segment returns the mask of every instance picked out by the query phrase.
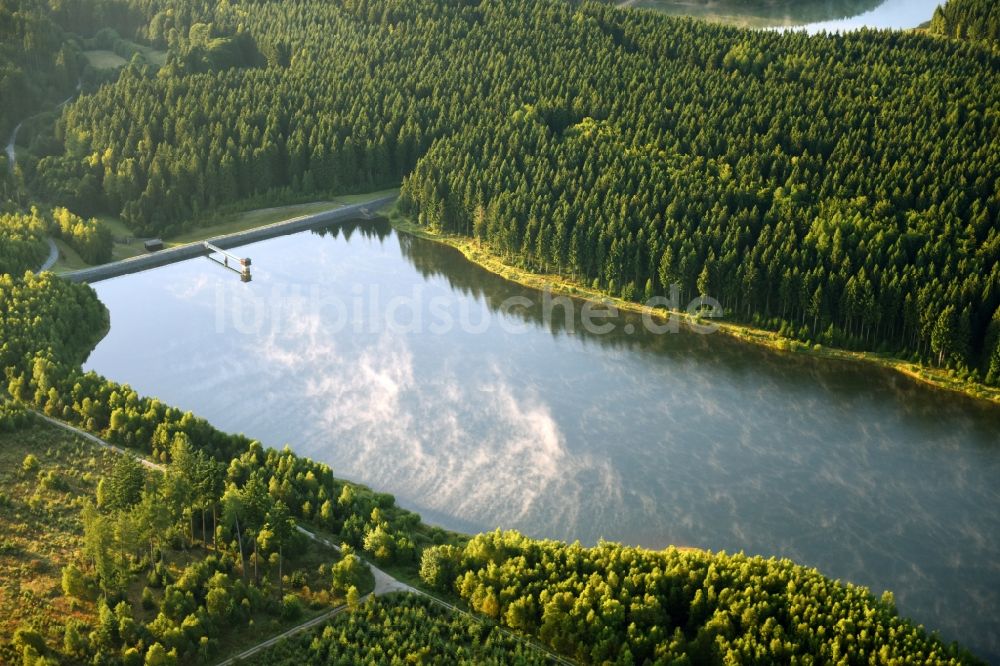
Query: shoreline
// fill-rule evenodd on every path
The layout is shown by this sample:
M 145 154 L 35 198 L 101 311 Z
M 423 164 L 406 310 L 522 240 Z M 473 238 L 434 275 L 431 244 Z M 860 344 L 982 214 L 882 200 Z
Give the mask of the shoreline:
M 208 238 L 117 261 L 59 274 L 59 277 L 75 283 L 93 283 L 210 254 L 205 246 L 206 242 L 227 250 L 255 242 L 310 229 L 320 225 L 369 216 L 396 199 L 396 194 L 369 201 L 346 205 L 321 212 L 296 217 L 228 234 Z
M 334 209 L 296 217 L 232 233 L 191 242 L 151 253 L 57 275 L 72 282 L 92 283 L 150 269 L 209 254 L 203 243 L 209 242 L 223 249 L 230 249 L 254 242 L 309 229 L 324 224 L 365 216 L 381 215 L 387 218 L 395 230 L 448 246 L 460 252 L 468 261 L 493 274 L 524 287 L 540 290 L 549 289 L 552 293 L 593 302 L 609 304 L 622 311 L 662 318 L 667 315 L 687 324 L 706 322 L 683 311 L 668 311 L 621 299 L 559 275 L 538 273 L 507 264 L 470 238 L 433 232 L 420 226 L 400 213 L 395 205 L 398 195 L 393 194 L 368 201 L 345 205 Z M 739 341 L 764 347 L 778 352 L 802 354 L 816 358 L 868 363 L 901 374 L 918 383 L 994 405 L 1000 405 L 1000 388 L 958 379 L 945 371 L 873 352 L 854 351 L 817 344 L 810 345 L 765 329 L 718 319 L 710 322 L 720 332 Z
M 782 336 L 775 332 L 719 319 L 711 322 L 721 333 L 744 342 L 765 347 L 778 352 L 802 354 L 818 358 L 868 363 L 903 375 L 923 385 L 958 394 L 970 399 L 1000 406 L 1000 389 L 952 377 L 945 371 L 873 352 L 863 352 L 806 343 Z M 677 317 L 684 323 L 694 323 L 697 318 L 683 311 L 666 311 L 625 300 L 591 288 L 561 276 L 541 274 L 507 264 L 469 238 L 437 233 L 422 227 L 403 215 L 395 207 L 388 212 L 389 221 L 396 230 L 452 247 L 461 253 L 468 261 L 498 276 L 522 286 L 539 290 L 548 289 L 555 294 L 610 304 L 621 310 L 663 318 L 665 314 Z

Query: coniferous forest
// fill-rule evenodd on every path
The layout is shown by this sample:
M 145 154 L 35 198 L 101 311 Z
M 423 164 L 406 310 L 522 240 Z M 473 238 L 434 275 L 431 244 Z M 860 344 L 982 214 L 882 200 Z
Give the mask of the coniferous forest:
M 429 230 L 470 238 L 509 264 L 574 280 L 624 299 L 642 301 L 678 285 L 683 298 L 714 296 L 732 319 L 813 343 L 893 354 L 1000 386 L 1000 70 L 995 2 L 954 0 L 936 14 L 928 32 L 860 32 L 838 36 L 750 31 L 575 0 L 64 0 L 0 0 L 0 132 L 47 108 L 52 122 L 29 126 L 31 151 L 12 169 L 3 163 L 0 227 L 0 443 L 19 460 L 2 473 L 0 568 L 27 560 L 23 533 L 52 529 L 80 554 L 78 562 L 56 567 L 61 583 L 45 594 L 20 586 L 13 617 L 24 624 L 0 637 L 2 663 L 212 663 L 264 627 L 283 628 L 344 603 L 348 610 L 315 631 L 257 656 L 259 663 L 537 662 L 538 646 L 582 663 L 977 663 L 975 657 L 899 616 L 892 601 L 785 560 L 669 549 L 661 553 L 604 542 L 591 549 L 500 532 L 468 537 L 428 526 L 390 496 L 338 479 L 328 466 L 259 444 L 79 367 L 110 324 L 92 289 L 33 271 L 48 254 L 46 236 L 61 239 L 90 264 L 110 260 L 111 234 L 95 216 L 117 215 L 138 235 L 170 237 L 202 223 L 213 210 L 251 198 L 321 195 L 402 186 L 398 210 Z M 459 616 L 423 598 L 359 599 L 372 585 L 360 555 L 473 611 Z M 146 459 L 147 466 L 71 438 L 58 444 L 35 413 L 64 421 Z M 82 53 L 99 47 L 129 57 L 120 71 L 96 73 Z M 347 547 L 335 556 L 302 536 L 299 525 L 318 530 Z M 142 57 L 139 45 L 167 52 L 161 67 Z M 46 564 L 25 564 L 16 575 L 43 576 Z
M 16 438 L 32 436 L 38 420 L 26 408 L 75 425 L 163 465 L 152 472 L 121 456 L 91 492 L 73 500 L 73 473 L 42 468 L 61 458 L 52 449 L 27 456 L 9 476 L 23 483 L 39 482 L 78 515 L 82 558 L 61 570 L 61 594 L 93 621 L 23 626 L 0 651 L 8 661 L 23 655 L 23 663 L 211 663 L 232 633 L 271 615 L 297 621 L 307 608 L 322 609 L 337 598 L 346 600 L 352 616 L 332 621 L 315 641 L 291 641 L 265 654 L 264 659 L 352 663 L 362 655 L 378 664 L 382 655 L 448 655 L 456 660 L 536 661 L 539 655 L 517 637 L 583 663 L 722 663 L 764 659 L 770 663 L 978 663 L 972 655 L 898 616 L 891 593 L 878 597 L 786 560 L 673 549 L 657 552 L 604 542 L 595 548 L 527 538 L 514 532 L 481 534 L 469 540 L 423 524 L 419 516 L 396 506 L 394 498 L 335 478 L 328 466 L 214 429 L 205 421 L 91 373 L 72 368 L 105 325 L 103 310 L 89 289 L 48 275 L 0 292 L 2 308 L 20 312 L 8 334 L 24 344 L 5 353 L 9 394 L 16 402 L 1 407 L 0 424 Z M 480 620 L 456 617 L 419 600 L 362 605 L 357 591 L 364 585 L 365 571 L 353 548 L 377 564 L 420 580 L 429 590 L 464 603 Z M 335 536 L 346 547 L 336 564 L 284 569 L 284 560 L 309 546 L 295 528 L 304 524 Z M 18 516 L 29 507 L 5 495 L 3 509 Z
M 34 190 L 86 217 L 102 210 L 118 213 L 139 232 L 160 235 L 183 227 L 218 205 L 270 191 L 368 190 L 405 180 L 401 208 L 432 229 L 474 236 L 509 263 L 565 275 L 628 299 L 641 300 L 680 284 L 682 296 L 713 295 L 732 317 L 805 341 L 902 354 L 991 384 L 1000 381 L 998 224 L 998 55 L 979 43 L 888 32 L 812 38 L 803 34 L 747 31 L 585 2 L 366 2 L 215 4 L 182 3 L 181 13 L 152 2 L 132 9 L 149 20 L 136 35 L 170 51 L 166 65 L 158 70 L 134 62 L 112 83 L 66 107 L 56 129 L 63 150 L 40 159 L 34 170 Z

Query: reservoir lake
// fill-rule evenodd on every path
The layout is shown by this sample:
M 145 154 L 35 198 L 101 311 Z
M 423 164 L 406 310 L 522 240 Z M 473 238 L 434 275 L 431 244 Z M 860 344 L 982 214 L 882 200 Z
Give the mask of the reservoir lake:
M 985 659 L 1000 663 L 1000 408 L 942 392 L 873 366 L 771 351 L 716 334 L 650 332 L 637 314 L 601 318 L 603 334 L 584 326 L 582 302 L 555 301 L 482 270 L 448 247 L 397 232 L 383 221 L 350 223 L 247 245 L 234 251 L 253 260 L 251 283 L 203 257 L 97 283 L 93 286 L 111 313 L 111 329 L 84 367 L 209 419 L 215 426 L 328 463 L 337 475 L 390 493 L 429 522 L 468 532 L 512 527 L 532 536 L 594 544 L 601 538 L 656 548 L 675 545 L 789 558 L 845 581 L 893 592 L 900 611 L 950 640 L 959 640 Z

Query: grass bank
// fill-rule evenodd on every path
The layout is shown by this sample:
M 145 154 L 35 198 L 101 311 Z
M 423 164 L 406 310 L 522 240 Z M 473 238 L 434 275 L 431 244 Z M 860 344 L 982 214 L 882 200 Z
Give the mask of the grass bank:
M 936 388 L 962 394 L 968 397 L 1000 404 L 1000 389 L 960 378 L 949 371 L 931 367 L 896 358 L 888 354 L 852 351 L 815 344 L 811 345 L 786 337 L 774 332 L 723 320 L 713 320 L 719 331 L 734 338 L 782 352 L 801 354 L 822 358 L 865 362 L 901 373 L 915 380 Z M 394 208 L 389 215 L 394 227 L 401 231 L 450 246 L 458 250 L 470 261 L 495 274 L 524 286 L 540 290 L 548 289 L 555 293 L 611 304 L 620 310 L 646 314 L 662 318 L 669 315 L 690 323 L 696 323 L 697 318 L 682 311 L 668 311 L 625 300 L 559 275 L 535 273 L 506 263 L 473 240 L 466 237 L 432 232 L 404 216 Z
M 7 641 L 20 626 L 32 626 L 51 644 L 62 644 L 65 623 L 75 619 L 92 625 L 97 617 L 93 601 L 71 599 L 63 594 L 61 584 L 62 568 L 71 563 L 78 563 L 83 545 L 83 532 L 79 517 L 79 497 L 95 495 L 97 480 L 110 471 L 113 461 L 112 454 L 104 452 L 69 434 L 43 424 L 12 433 L 0 433 L 0 588 L 0 643 Z M 35 460 L 29 468 L 24 461 L 30 456 Z

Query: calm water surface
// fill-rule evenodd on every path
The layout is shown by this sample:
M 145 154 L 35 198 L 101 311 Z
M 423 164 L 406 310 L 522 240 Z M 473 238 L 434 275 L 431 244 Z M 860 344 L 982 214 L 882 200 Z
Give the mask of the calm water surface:
M 936 8 L 944 0 L 828 0 L 824 2 L 804 2 L 789 11 L 779 11 L 763 3 L 746 13 L 733 2 L 701 2 L 689 0 L 632 0 L 631 7 L 650 9 L 672 15 L 688 16 L 754 27 L 770 27 L 804 29 L 812 33 L 823 31 L 854 31 L 862 28 L 885 29 L 912 29 L 930 20 Z
M 600 537 L 657 548 L 673 544 L 792 558 L 840 579 L 895 592 L 900 611 L 999 662 L 1000 557 L 1000 411 L 916 385 L 901 377 L 860 365 L 793 357 L 737 343 L 721 335 L 649 334 L 633 316 L 617 317 L 611 335 L 588 334 L 559 308 L 547 322 L 538 295 L 476 268 L 450 249 L 393 232 L 383 223 L 371 223 L 320 236 L 309 232 L 249 245 L 239 251 L 254 260 L 254 280 L 247 284 L 204 257 L 100 283 L 94 287 L 111 312 L 112 331 L 93 353 L 86 367 L 209 418 L 214 424 L 329 463 L 337 474 L 389 492 L 431 522 L 466 531 L 513 527 L 531 535 L 595 543 Z M 532 300 L 534 305 L 499 306 L 512 295 Z
M 864 28 L 881 29 L 910 29 L 918 27 L 931 19 L 937 6 L 943 4 L 943 0 L 887 0 L 871 10 L 846 18 L 838 17 L 808 24 L 802 27 L 812 34 L 822 31 L 833 32 L 846 32 Z

